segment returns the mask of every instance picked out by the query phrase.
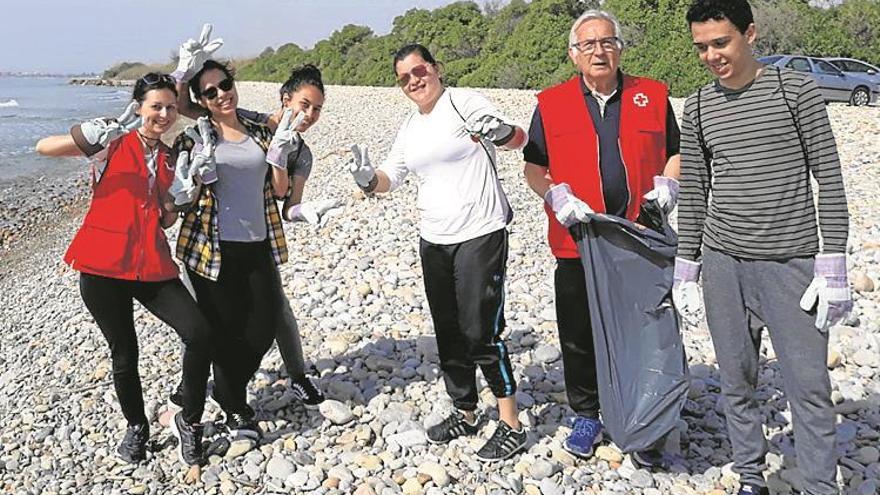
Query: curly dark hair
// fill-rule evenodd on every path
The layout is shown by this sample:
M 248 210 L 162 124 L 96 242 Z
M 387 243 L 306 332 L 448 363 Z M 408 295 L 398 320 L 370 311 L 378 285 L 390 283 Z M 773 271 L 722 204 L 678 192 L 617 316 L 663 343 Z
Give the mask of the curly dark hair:
M 747 0 L 694 0 L 687 12 L 686 17 L 689 26 L 694 23 L 700 23 L 712 20 L 720 21 L 725 19 L 731 22 L 741 33 L 745 33 L 749 26 L 754 23 L 754 19 L 750 4 Z

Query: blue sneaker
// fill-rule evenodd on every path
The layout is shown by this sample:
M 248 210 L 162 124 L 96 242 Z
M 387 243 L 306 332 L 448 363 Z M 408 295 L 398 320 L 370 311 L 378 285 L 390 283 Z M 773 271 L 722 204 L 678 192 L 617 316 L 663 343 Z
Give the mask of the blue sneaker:
M 572 430 L 568 437 L 563 444 L 563 448 L 567 451 L 578 457 L 585 458 L 592 456 L 595 445 L 602 440 L 602 434 L 603 424 L 597 419 L 578 416 L 573 420 Z

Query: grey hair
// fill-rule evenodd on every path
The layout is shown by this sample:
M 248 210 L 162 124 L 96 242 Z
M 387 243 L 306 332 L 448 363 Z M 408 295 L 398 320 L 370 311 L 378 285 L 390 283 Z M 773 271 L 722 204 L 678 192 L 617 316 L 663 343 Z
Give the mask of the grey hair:
M 621 48 L 623 48 L 623 41 L 620 24 L 617 18 L 608 11 L 595 9 L 591 9 L 586 11 L 574 22 L 570 31 L 569 42 L 569 46 L 574 45 L 577 41 L 576 31 L 582 24 L 589 21 L 598 19 L 607 21 L 613 25 L 614 36 L 621 40 Z

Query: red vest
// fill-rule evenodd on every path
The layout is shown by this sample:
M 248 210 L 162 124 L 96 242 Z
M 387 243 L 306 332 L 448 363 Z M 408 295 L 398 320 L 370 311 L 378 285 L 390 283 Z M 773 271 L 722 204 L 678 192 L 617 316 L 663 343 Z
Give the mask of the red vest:
M 161 144 L 157 156 L 157 179 L 152 191 L 148 191 L 149 177 L 142 146 L 136 133 L 132 132 L 110 144 L 108 151 L 108 163 L 100 180 L 94 185 L 91 204 L 80 228 L 63 258 L 73 269 L 83 272 L 118 279 L 148 281 L 161 281 L 177 278 L 178 270 L 173 260 L 161 223 L 162 209 L 160 198 L 164 197 L 173 179 L 174 169 L 168 167 L 168 148 Z
M 567 81 L 538 93 L 538 105 L 543 125 L 549 161 L 549 172 L 554 184 L 568 183 L 574 195 L 585 202 L 596 212 L 605 213 L 605 208 L 599 163 L 598 137 L 588 110 L 581 86 L 580 75 Z M 667 87 L 658 81 L 624 75 L 623 81 L 619 135 L 621 157 L 624 164 L 629 195 L 625 218 L 633 221 L 637 218 L 643 195 L 653 188 L 653 176 L 662 174 L 666 161 L 666 121 L 668 94 Z M 545 204 L 549 222 L 548 239 L 553 255 L 559 258 L 578 258 L 577 246 L 568 230 L 558 222 L 552 209 Z

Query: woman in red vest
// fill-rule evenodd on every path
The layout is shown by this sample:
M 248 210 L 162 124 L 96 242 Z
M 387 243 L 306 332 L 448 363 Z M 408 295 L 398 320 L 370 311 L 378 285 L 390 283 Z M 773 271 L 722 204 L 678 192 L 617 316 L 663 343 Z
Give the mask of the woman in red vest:
M 37 153 L 50 156 L 88 156 L 94 159 L 92 183 L 93 195 L 89 209 L 65 256 L 65 262 L 80 273 L 80 291 L 84 302 L 110 345 L 114 385 L 121 408 L 129 426 L 117 452 L 124 461 L 133 463 L 145 460 L 149 431 L 138 370 L 138 346 L 133 317 L 133 300 L 137 300 L 152 313 L 177 331 L 186 347 L 183 363 L 184 409 L 174 417 L 172 428 L 179 441 L 180 459 L 190 465 L 201 463 L 201 418 L 210 363 L 211 328 L 180 280 L 163 229 L 175 224 L 176 215 L 165 207 L 168 190 L 174 176 L 174 164 L 169 157 L 169 149 L 160 138 L 177 120 L 175 80 L 165 74 L 149 73 L 135 83 L 132 102 L 119 119 L 96 119 L 74 126 L 70 134 L 44 138 L 36 146 Z

